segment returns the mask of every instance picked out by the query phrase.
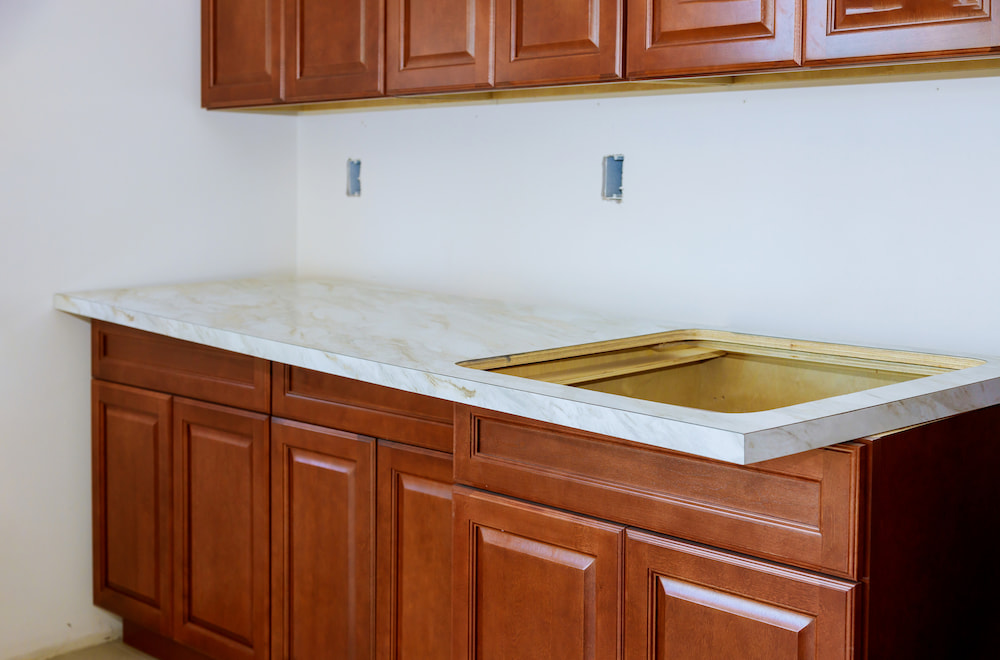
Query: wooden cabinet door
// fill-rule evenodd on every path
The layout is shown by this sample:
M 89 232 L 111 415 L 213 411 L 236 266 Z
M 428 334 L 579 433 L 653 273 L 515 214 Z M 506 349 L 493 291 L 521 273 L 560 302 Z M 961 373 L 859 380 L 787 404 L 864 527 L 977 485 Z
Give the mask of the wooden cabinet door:
M 956 51 L 981 52 L 1000 46 L 1000 18 L 993 13 L 991 0 L 955 0 L 951 2 L 936 2 L 932 0 L 806 0 L 805 49 L 806 61 L 898 59 L 902 56 L 931 57 Z
M 269 633 L 268 626 L 269 551 L 268 536 L 268 416 L 175 397 L 173 413 L 174 507 L 174 639 L 220 660 L 235 660 L 267 657 Z
M 171 456 L 170 452 L 171 396 L 95 380 L 92 384 L 93 561 L 94 603 L 159 633 L 169 633 L 171 608 L 170 569 L 170 492 Z
M 377 452 L 377 562 L 378 570 L 377 603 L 377 657 L 381 660 L 447 660 L 451 657 L 452 457 L 448 454 L 379 440 Z
M 547 658 L 600 660 L 618 657 L 620 591 L 623 527 L 513 500 L 457 487 L 454 494 L 455 529 L 454 548 L 454 658 L 485 660 L 524 660 Z
M 857 585 L 669 539 L 629 530 L 626 545 L 625 620 L 625 660 L 715 660 L 722 658 L 773 660 L 854 659 L 856 636 L 854 627 Z
M 620 79 L 622 74 L 622 58 L 623 0 L 496 0 L 496 86 L 590 82 Z
M 387 0 L 386 50 L 388 63 L 386 73 L 387 89 L 390 94 L 456 90 L 489 87 L 493 84 L 493 52 L 492 29 L 494 0 Z
M 280 102 L 280 0 L 202 0 L 202 105 L 207 108 L 268 104 Z
M 383 63 L 384 3 L 380 0 L 284 0 L 284 99 L 290 102 L 373 97 L 383 94 Z
M 801 63 L 801 46 L 799 32 L 802 11 L 801 0 L 695 0 L 635 0 L 628 3 L 627 50 L 628 75 L 631 79 L 793 66 Z
M 372 658 L 374 567 L 374 442 L 370 438 L 297 422 L 273 418 L 271 459 L 272 605 L 272 658 L 320 660 L 331 659 L 358 660 Z

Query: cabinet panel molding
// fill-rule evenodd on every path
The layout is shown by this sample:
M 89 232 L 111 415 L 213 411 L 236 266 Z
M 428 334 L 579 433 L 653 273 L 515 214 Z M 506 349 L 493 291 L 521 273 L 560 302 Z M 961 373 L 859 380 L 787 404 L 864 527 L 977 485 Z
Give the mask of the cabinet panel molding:
M 174 529 L 175 610 L 174 633 L 176 640 L 223 660 L 267 658 L 269 615 L 267 606 L 269 583 L 268 518 L 268 418 L 264 415 L 178 398 L 174 402 Z
M 490 87 L 493 83 L 493 24 L 494 0 L 387 0 L 386 46 L 387 58 L 386 78 L 388 93 L 410 93 Z
M 459 487 L 455 487 L 455 556 L 454 591 L 455 630 L 453 658 L 501 658 L 513 660 L 547 657 L 581 658 L 591 660 L 618 657 L 623 527 Z
M 638 0 L 628 4 L 628 76 L 633 79 L 725 71 L 757 70 L 796 66 L 801 63 L 800 23 L 802 14 L 802 0 L 697 0 L 693 2 L 682 0 Z
M 860 598 L 859 584 L 837 580 L 629 529 L 626 542 L 625 631 L 625 659 L 682 658 L 697 660 L 731 657 L 773 660 L 854 659 L 858 637 L 856 620 Z
M 171 398 L 166 395 L 94 380 L 92 386 L 93 559 L 94 603 L 158 632 L 169 631 L 172 599 L 170 576 L 170 491 L 171 458 L 170 449 Z
M 210 108 L 278 103 L 281 98 L 280 42 L 281 0 L 202 0 L 202 106 Z
M 622 39 L 624 4 L 622 0 L 497 0 L 496 43 L 496 86 L 510 86 L 610 80 L 619 79 L 622 74 Z
M 272 640 L 273 658 L 348 659 L 370 658 L 372 654 L 374 623 L 374 443 L 371 438 L 287 420 L 273 419 L 271 456 Z
M 452 456 L 448 454 L 381 441 L 377 449 L 377 564 L 379 579 L 377 589 L 377 657 L 381 660 L 446 660 L 451 657 L 452 621 Z
M 910 57 L 932 57 L 961 52 L 971 53 L 992 51 L 1000 47 L 1000 18 L 993 13 L 992 0 L 964 0 L 952 2 L 925 2 L 921 0 L 806 0 L 807 8 L 805 59 L 807 63 L 836 60 L 862 61 L 900 59 Z
M 380 96 L 383 92 L 383 39 L 385 20 L 384 3 L 377 0 L 284 0 L 284 60 L 285 78 L 284 97 L 286 101 L 328 100 Z

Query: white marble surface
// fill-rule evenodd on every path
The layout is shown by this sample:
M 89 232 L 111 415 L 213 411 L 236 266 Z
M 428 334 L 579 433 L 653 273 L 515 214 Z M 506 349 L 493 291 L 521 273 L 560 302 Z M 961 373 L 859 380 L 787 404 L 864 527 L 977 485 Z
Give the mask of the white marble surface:
M 750 463 L 909 426 L 1000 403 L 1000 359 L 978 356 L 984 365 L 764 412 L 722 413 L 651 402 L 456 366 L 461 361 L 681 329 L 669 323 L 611 318 L 593 314 L 423 293 L 342 280 L 317 281 L 262 279 L 61 294 L 54 296 L 58 310 L 350 378 L 734 463 Z

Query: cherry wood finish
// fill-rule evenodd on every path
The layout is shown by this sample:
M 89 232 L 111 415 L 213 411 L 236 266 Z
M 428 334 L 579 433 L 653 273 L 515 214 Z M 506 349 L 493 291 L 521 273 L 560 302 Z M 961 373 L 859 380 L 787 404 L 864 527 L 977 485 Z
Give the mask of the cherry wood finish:
M 807 63 L 841 60 L 858 61 L 888 61 L 914 57 L 936 57 L 952 54 L 985 53 L 1000 46 L 1000 19 L 993 10 L 991 0 L 957 0 L 953 2 L 936 2 L 929 0 L 805 0 L 807 10 L 805 28 L 805 58 Z
M 494 0 L 387 0 L 386 49 L 387 56 L 386 83 L 388 94 L 399 94 L 470 89 L 492 86 L 494 77 L 493 46 L 493 24 Z
M 871 440 L 871 492 L 868 531 L 868 658 L 992 658 L 998 655 L 996 623 L 1000 618 L 1000 564 L 996 555 L 1000 542 L 997 507 L 1000 499 L 1000 479 L 996 478 L 1000 461 L 1000 407 L 995 406 Z
M 180 644 L 164 634 L 151 631 L 128 619 L 123 619 L 123 642 L 159 660 L 212 660 L 212 658 L 186 646 Z
M 665 659 L 704 660 L 731 658 L 770 660 L 849 659 L 855 658 L 855 615 L 859 585 L 798 571 L 629 529 L 626 542 L 625 627 L 625 660 Z
M 453 440 L 453 406 L 451 402 L 300 368 L 275 363 L 273 367 L 273 415 L 441 451 L 451 452 Z
M 576 658 L 594 660 L 619 657 L 620 601 L 624 529 L 619 526 L 467 489 L 456 487 L 454 495 L 455 526 L 454 531 L 454 598 L 455 626 L 453 658 L 518 660 L 540 658 Z
M 292 421 L 273 419 L 271 460 L 272 472 L 271 509 L 272 547 L 272 658 L 361 659 L 372 657 L 374 622 L 374 483 L 375 443 L 371 438 Z
M 688 75 L 700 73 L 743 71 L 795 66 L 801 63 L 800 27 L 802 14 L 802 0 L 700 0 L 693 2 L 682 0 L 631 0 L 628 4 L 628 74 L 631 79 Z
M 451 657 L 452 619 L 452 455 L 379 440 L 377 451 L 377 634 L 376 657 L 382 660 L 447 660 Z
M 383 41 L 385 16 L 384 3 L 379 0 L 284 0 L 284 99 L 289 102 L 374 97 L 383 94 Z
M 280 0 L 202 0 L 202 105 L 207 108 L 216 108 L 277 103 L 281 100 L 280 51 Z
M 866 447 L 858 443 L 849 443 L 748 466 L 733 465 L 463 406 L 456 413 L 455 475 L 458 482 L 589 515 L 845 577 L 857 578 L 860 543 L 858 535 Z
M 159 632 L 169 632 L 172 607 L 170 572 L 170 530 L 171 456 L 170 452 L 171 398 L 166 395 L 93 380 L 92 393 L 93 582 L 95 604 Z
M 94 320 L 92 324 L 92 373 L 96 378 L 261 412 L 269 411 L 270 391 L 270 363 L 265 360 Z
M 496 0 L 496 33 L 495 82 L 498 87 L 614 80 L 622 77 L 622 38 L 624 15 L 624 0 Z
M 263 659 L 268 657 L 268 576 L 269 572 L 268 505 L 268 416 L 175 397 L 173 409 L 174 455 L 174 614 L 173 635 L 176 640 L 221 660 Z

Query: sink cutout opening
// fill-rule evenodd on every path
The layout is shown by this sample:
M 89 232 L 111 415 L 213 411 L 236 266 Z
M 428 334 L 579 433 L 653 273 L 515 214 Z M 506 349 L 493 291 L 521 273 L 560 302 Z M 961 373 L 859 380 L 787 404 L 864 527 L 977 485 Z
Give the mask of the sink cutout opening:
M 657 402 L 719 412 L 736 413 L 764 411 L 888 385 L 982 364 L 980 360 L 965 358 L 781 339 L 707 330 L 682 330 L 667 333 L 462 362 L 461 366 Z

